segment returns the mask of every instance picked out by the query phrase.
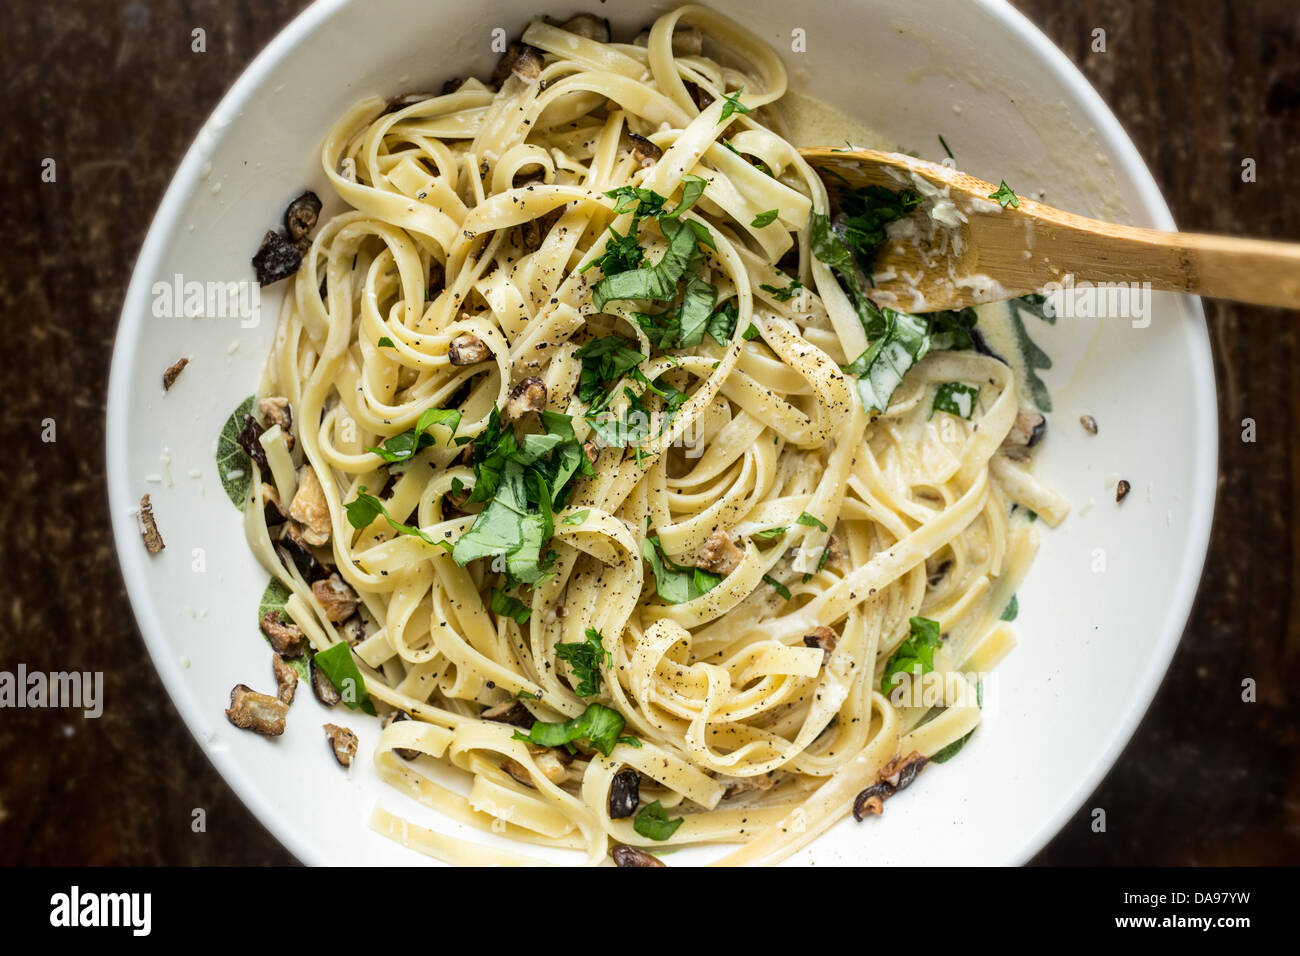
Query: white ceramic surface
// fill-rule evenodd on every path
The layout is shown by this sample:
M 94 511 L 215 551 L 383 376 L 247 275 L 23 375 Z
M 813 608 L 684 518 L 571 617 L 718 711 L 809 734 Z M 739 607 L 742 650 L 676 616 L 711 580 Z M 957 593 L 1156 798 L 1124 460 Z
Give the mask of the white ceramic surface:
M 266 576 L 246 550 L 238 515 L 217 481 L 213 444 L 226 415 L 255 388 L 272 334 L 279 292 L 264 298 L 260 325 L 244 329 L 237 318 L 158 318 L 152 313 L 153 286 L 178 274 L 195 281 L 251 280 L 250 255 L 289 199 L 307 185 L 327 195 L 318 161 L 320 139 L 339 113 L 363 96 L 439 86 L 446 77 L 491 69 L 490 31 L 518 34 L 537 4 L 492 0 L 468 4 L 419 0 L 322 0 L 287 27 L 250 66 L 205 125 L 167 192 L 141 253 L 122 314 L 113 363 L 108 408 L 108 483 L 122 569 L 145 642 L 179 711 L 224 777 L 270 830 L 306 863 L 407 864 L 426 859 L 371 832 L 364 823 L 375 801 L 440 830 L 459 828 L 384 788 L 365 759 L 346 774 L 329 758 L 320 726 L 326 716 L 309 694 L 298 694 L 285 736 L 274 742 L 233 729 L 222 716 L 233 683 L 272 686 L 268 654 L 254 622 Z M 1040 468 L 1076 505 L 1063 528 L 1045 532 L 1039 558 L 1020 594 L 1019 646 L 999 670 L 985 723 L 959 758 L 926 773 L 884 816 L 861 825 L 844 820 L 791 863 L 1019 863 L 1039 849 L 1092 791 L 1136 727 L 1166 669 L 1189 612 L 1207 544 L 1216 473 L 1215 388 L 1204 319 L 1195 300 L 1159 296 L 1153 323 L 1140 331 L 1120 322 L 1065 323 L 1035 330 L 1056 366 L 1044 376 L 1057 402 Z M 997 1 L 831 0 L 798 6 L 783 0 L 719 0 L 717 4 L 785 52 L 795 28 L 806 30 L 807 53 L 785 53 L 794 86 L 837 106 L 928 158 L 940 158 L 937 134 L 943 133 L 964 168 L 1073 210 L 1172 229 L 1169 213 L 1129 140 L 1078 71 L 1016 11 Z M 559 14 L 585 7 L 611 17 L 623 37 L 666 5 L 565 1 Z M 167 551 L 147 556 L 132 513 L 143 492 L 150 492 Z M 161 392 L 160 372 L 182 354 L 192 361 L 170 393 Z M 366 755 L 377 737 L 371 721 L 348 713 Z M 1135 489 L 1121 508 L 1112 501 L 1114 479 L 1127 478 Z M 1088 438 L 1076 422 L 1084 411 L 1097 416 L 1101 434 Z

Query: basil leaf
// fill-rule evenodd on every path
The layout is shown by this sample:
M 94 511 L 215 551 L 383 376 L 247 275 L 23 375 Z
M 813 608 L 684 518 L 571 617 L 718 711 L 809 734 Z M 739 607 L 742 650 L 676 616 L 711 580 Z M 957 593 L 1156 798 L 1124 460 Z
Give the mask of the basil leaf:
M 782 526 L 755 532 L 751 537 L 763 540 L 773 540 L 783 536 L 789 531 L 788 526 Z
M 353 659 L 351 649 L 346 642 L 340 642 L 314 655 L 313 663 L 330 681 L 340 694 L 343 703 L 351 709 L 360 710 L 372 716 L 376 714 L 363 678 Z
M 804 511 L 798 516 L 797 521 L 798 524 L 809 527 L 814 527 L 824 532 L 829 530 L 826 524 L 814 516 Z
M 669 604 L 680 604 L 696 599 L 720 584 L 722 577 L 700 568 L 677 565 L 665 555 L 658 537 L 643 538 L 640 543 L 641 554 L 650 565 L 655 579 L 656 591 L 661 600 Z
M 783 288 L 778 288 L 769 284 L 760 284 L 759 289 L 766 292 L 779 302 L 784 302 L 788 301 L 800 292 L 803 288 L 802 283 L 797 279 L 792 279 L 787 287 Z
M 688 174 L 683 177 L 683 194 L 682 199 L 674 209 L 670 212 L 662 214 L 662 218 L 672 219 L 677 218 L 694 206 L 702 195 L 707 185 L 708 181 L 701 177 Z
M 608 758 L 616 744 L 623 743 L 639 747 L 641 742 L 633 737 L 620 737 L 626 721 L 617 711 L 594 702 L 579 716 L 565 722 L 534 722 L 528 733 L 514 732 L 512 739 L 547 747 L 570 746 L 577 741 L 586 740 L 592 747 Z
M 668 840 L 684 822 L 684 818 L 669 818 L 659 799 L 655 801 L 641 808 L 633 818 L 633 827 L 637 833 L 649 839 L 660 841 Z
M 490 598 L 490 608 L 493 613 L 512 618 L 522 626 L 528 621 L 532 613 L 532 609 L 515 597 L 508 595 L 494 587 L 491 591 Z
M 612 654 L 604 648 L 602 635 L 593 628 L 587 628 L 585 632 L 586 641 L 582 643 L 560 643 L 555 646 L 556 657 L 569 663 L 573 671 L 573 675 L 579 682 L 574 688 L 574 693 L 580 697 L 590 697 L 599 693 L 602 679 L 601 670 L 602 663 L 612 663 Z
M 1000 621 L 1012 622 L 1018 617 L 1018 595 L 1013 595 L 1010 601 L 1004 609 L 1000 617 Z
M 751 341 L 759 337 L 761 333 L 757 326 L 752 323 L 751 322 L 742 335 L 743 339 L 746 341 Z
M 679 339 L 681 347 L 692 347 L 700 343 L 708 327 L 716 303 L 717 289 L 699 277 L 692 277 L 686 285 L 680 310 L 680 328 Z
M 706 327 L 706 332 L 720 347 L 728 345 L 734 332 L 738 317 L 738 310 L 734 300 L 729 300 L 709 317 Z
M 434 444 L 435 440 L 427 431 L 434 424 L 446 426 L 450 430 L 449 441 L 454 437 L 462 417 L 460 410 L 431 408 L 422 413 L 413 429 L 401 433 L 385 440 L 380 448 L 369 447 L 365 450 L 373 453 L 390 463 L 398 463 L 406 461 L 424 448 Z
M 614 335 L 594 339 L 583 345 L 574 355 L 582 362 L 578 391 L 579 400 L 589 406 L 591 411 L 598 411 L 606 406 L 613 394 L 604 394 L 609 386 L 615 384 L 647 357 L 629 346 L 629 341 Z
M 972 417 L 979 394 L 979 388 L 959 382 L 948 382 L 940 385 L 933 400 L 932 412 L 945 412 L 967 420 Z
M 910 635 L 888 659 L 881 681 L 881 691 L 887 696 L 895 686 L 893 679 L 896 674 L 907 673 L 917 677 L 933 671 L 933 654 L 942 642 L 938 621 L 918 617 L 914 617 L 909 620 Z
M 766 574 L 762 576 L 762 581 L 772 587 L 783 599 L 787 601 L 791 600 L 792 595 L 788 588 L 778 580 Z
M 779 209 L 772 209 L 759 214 L 752 220 L 750 225 L 754 228 L 762 228 L 767 226 L 774 222 L 779 216 Z
M 590 513 L 590 509 L 582 509 L 565 517 L 561 522 L 566 525 L 580 525 L 586 521 Z
M 883 334 L 876 338 L 870 347 L 844 370 L 857 378 L 857 390 L 865 408 L 883 413 L 888 407 L 890 399 L 906 373 L 930 351 L 929 324 L 924 318 L 886 308 L 880 310 L 886 322 Z
M 396 520 L 390 516 L 382 502 L 376 497 L 366 493 L 365 485 L 359 487 L 357 497 L 354 501 L 345 503 L 344 507 L 349 523 L 356 529 L 365 529 L 381 515 L 392 528 L 400 534 L 417 537 L 429 544 L 450 550 L 451 546 L 448 541 L 436 541 L 417 527 L 405 524 Z
M 385 336 L 378 339 L 377 346 L 381 348 L 385 347 L 394 348 L 396 347 L 394 341 L 390 338 Z

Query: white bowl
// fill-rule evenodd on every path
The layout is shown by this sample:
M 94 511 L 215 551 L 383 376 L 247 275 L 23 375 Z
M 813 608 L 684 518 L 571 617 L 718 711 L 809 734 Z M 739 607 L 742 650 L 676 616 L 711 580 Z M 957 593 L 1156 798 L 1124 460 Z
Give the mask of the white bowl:
M 300 693 L 284 736 L 274 742 L 233 729 L 222 714 L 234 683 L 271 687 L 269 656 L 254 622 L 266 576 L 246 548 L 237 512 L 217 481 L 213 443 L 227 414 L 255 389 L 273 331 L 280 286 L 263 299 L 261 324 L 245 329 L 237 318 L 164 318 L 153 315 L 155 282 L 251 280 L 250 255 L 290 198 L 306 185 L 328 194 L 318 160 L 321 138 L 339 114 L 361 97 L 439 86 L 446 77 L 490 71 L 492 29 L 516 35 L 539 7 L 517 0 L 455 4 L 391 0 L 322 0 L 290 24 L 249 67 L 207 122 L 168 189 L 145 243 L 126 298 L 113 361 L 108 408 L 108 480 L 116 540 L 130 598 L 151 655 L 179 711 L 222 775 L 273 834 L 304 862 L 403 864 L 425 859 L 366 828 L 375 801 L 428 826 L 457 833 L 458 827 L 385 788 L 365 758 L 346 774 L 328 756 L 316 700 Z M 1039 468 L 1076 506 L 1062 528 L 1045 531 L 1039 556 L 1020 595 L 1019 646 L 997 672 L 997 693 L 983 725 L 961 756 L 928 772 L 878 820 L 842 822 L 791 861 L 797 863 L 1015 864 L 1028 859 L 1067 821 L 1117 757 L 1155 692 L 1186 622 L 1204 558 L 1214 499 L 1217 449 L 1215 388 L 1204 316 L 1193 299 L 1158 295 L 1151 327 L 1060 321 L 1037 332 L 1056 366 L 1044 376 L 1057 404 Z M 859 117 L 901 145 L 937 159 L 943 133 L 963 168 L 1071 210 L 1167 229 L 1174 226 L 1154 182 L 1115 119 L 1069 61 L 1009 5 L 991 0 L 837 0 L 797 6 L 782 0 L 717 0 L 716 7 L 737 17 L 784 53 L 794 86 Z M 564 0 L 557 14 L 587 8 L 612 17 L 621 36 L 647 23 L 663 4 L 638 9 Z M 167 550 L 146 555 L 132 510 L 149 491 Z M 161 371 L 183 354 L 192 360 L 170 393 L 161 390 Z M 371 720 L 348 713 L 367 755 L 378 734 Z M 1134 489 L 1121 507 L 1113 503 L 1115 478 L 1129 479 Z M 805 30 L 807 53 L 788 53 L 795 28 Z M 1092 438 L 1077 423 L 1086 411 L 1101 424 Z

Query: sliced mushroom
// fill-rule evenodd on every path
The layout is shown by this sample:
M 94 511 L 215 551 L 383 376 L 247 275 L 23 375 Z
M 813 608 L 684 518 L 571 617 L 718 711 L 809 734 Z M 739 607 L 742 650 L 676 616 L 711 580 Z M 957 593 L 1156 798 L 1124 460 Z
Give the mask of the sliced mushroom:
M 612 35 L 609 20 L 591 14 L 583 13 L 574 16 L 560 25 L 560 29 L 602 43 L 610 42 Z
M 156 520 L 153 513 L 150 495 L 146 494 L 141 497 L 139 514 L 142 527 L 142 536 L 147 550 L 151 555 L 164 551 L 165 545 L 157 526 Z
M 735 544 L 730 535 L 725 529 L 718 529 L 711 534 L 700 547 L 695 558 L 695 565 L 712 573 L 727 576 L 737 568 L 743 558 L 744 552 Z
M 358 739 L 353 731 L 348 728 L 328 723 L 323 726 L 335 757 L 339 764 L 345 768 L 350 766 L 358 748 Z
M 896 757 L 881 769 L 878 781 L 860 792 L 854 800 L 853 811 L 854 818 L 860 822 L 867 815 L 878 815 L 883 812 L 883 802 L 910 785 L 918 774 L 929 762 L 929 758 L 914 751 L 905 757 Z
M 1131 484 L 1126 480 L 1120 480 L 1117 484 L 1115 499 L 1117 503 L 1122 502 L 1127 496 L 1131 489 Z
M 166 369 L 162 379 L 164 390 L 168 392 L 190 360 L 186 357 L 182 357 Z
M 282 560 L 288 567 L 291 563 L 308 582 L 326 577 L 330 572 L 318 561 L 304 537 L 303 530 L 297 521 L 287 520 L 281 528 L 276 540 Z
M 540 222 L 536 219 L 531 219 L 516 227 L 516 240 L 523 249 L 530 252 L 535 251 L 541 247 L 543 239 L 543 235 Z
M 313 693 L 319 702 L 326 707 L 335 707 L 341 700 L 341 696 L 335 686 L 319 667 L 314 663 L 316 659 L 312 658 L 309 668 Z
M 470 333 L 461 333 L 451 340 L 448 352 L 450 364 L 454 366 L 464 366 L 473 365 L 488 360 L 492 354 L 488 346 L 478 337 Z
M 933 589 L 939 585 L 947 575 L 952 566 L 952 560 L 945 560 L 938 565 L 927 577 L 927 588 Z
M 313 594 L 322 606 L 326 619 L 332 623 L 340 623 L 353 616 L 357 609 L 358 597 L 356 593 L 342 578 L 338 573 L 334 572 L 325 579 L 312 583 Z
M 594 440 L 589 439 L 582 444 L 583 452 L 589 462 L 594 465 L 600 453 L 600 445 Z
M 316 226 L 322 206 L 321 200 L 314 192 L 307 190 L 289 204 L 284 216 L 286 232 L 292 240 L 302 240 Z
M 1083 428 L 1090 434 L 1094 435 L 1098 434 L 1098 426 L 1094 417 L 1089 414 L 1085 414 L 1080 417 L 1080 422 Z
M 264 520 L 268 528 L 286 522 L 287 516 L 277 490 L 274 485 L 264 481 L 260 486 L 260 491 Z
M 617 772 L 612 781 L 608 802 L 609 816 L 613 819 L 632 817 L 639 804 L 639 774 L 630 767 Z
M 712 95 L 696 84 L 690 81 L 684 81 L 683 84 L 699 111 L 705 110 L 713 101 Z
M 490 707 L 481 712 L 479 716 L 484 720 L 508 724 L 524 728 L 531 728 L 535 719 L 529 710 L 517 699 L 512 699 Z
M 381 726 L 386 727 L 395 722 L 406 721 L 411 720 L 411 716 L 404 711 L 397 710 L 384 717 Z M 420 756 L 421 751 L 410 748 L 394 748 L 393 752 L 399 757 L 404 760 L 411 761 Z
M 314 468 L 309 464 L 304 464 L 299 471 L 298 479 L 299 483 L 297 491 L 290 505 L 289 516 L 302 525 L 302 537 L 308 544 L 318 546 L 326 544 L 329 540 L 332 528 L 329 509 L 324 492 Z
M 382 115 L 387 115 L 407 108 L 435 97 L 436 94 L 425 92 L 412 92 L 395 96 L 387 101 Z M 447 82 L 458 86 L 460 81 L 452 80 Z M 446 85 L 443 92 L 447 92 Z M 454 91 L 455 85 L 451 90 Z
M 828 660 L 838 643 L 839 637 L 838 633 L 828 626 L 820 625 L 803 638 L 805 646 L 820 648 L 824 651 L 824 658 Z
M 679 25 L 673 32 L 671 44 L 674 52 L 679 55 L 692 56 L 698 56 L 702 54 L 703 50 L 704 33 L 696 27 L 683 27 Z
M 259 468 L 262 476 L 269 476 L 270 472 L 264 449 L 260 442 L 264 430 L 253 416 L 246 414 L 243 421 L 243 425 L 236 437 L 236 442 Z
M 505 410 L 507 419 L 517 419 L 529 412 L 540 412 L 545 410 L 547 402 L 547 393 L 546 386 L 539 377 L 528 377 L 523 380 L 510 391 Z
M 615 863 L 617 867 L 667 867 L 664 863 L 654 856 L 638 848 L 626 845 L 618 844 L 610 849 L 609 854 Z
M 725 786 L 724 799 L 729 799 L 739 794 L 753 791 L 766 792 L 771 790 L 777 783 L 777 777 L 774 771 L 762 774 L 740 777 L 725 775 L 719 775 L 716 780 Z
M 662 150 L 647 138 L 634 133 L 629 132 L 629 138 L 632 144 L 634 157 L 639 165 L 643 167 L 650 166 L 659 161 L 663 154 Z
M 286 705 L 291 704 L 295 694 L 298 677 L 297 671 L 289 664 L 285 660 L 280 654 L 275 653 L 272 659 L 273 672 L 277 686 L 277 698 Z
M 355 646 L 366 639 L 367 635 L 365 623 L 360 613 L 354 613 L 342 622 L 340 629 L 345 639 L 350 646 Z
M 1041 414 L 1032 410 L 1022 409 L 1018 414 L 1012 427 L 1004 441 L 1003 446 L 1014 446 L 1033 447 L 1041 441 L 1046 429 L 1046 418 Z
M 266 636 L 276 654 L 288 658 L 295 658 L 301 655 L 305 644 L 305 634 L 296 624 L 287 624 L 283 622 L 279 611 L 272 610 L 264 613 L 259 620 L 259 627 Z
M 290 404 L 287 398 L 280 396 L 272 396 L 261 399 L 259 403 L 259 410 L 264 420 L 273 425 L 279 425 L 285 436 L 286 446 L 291 451 L 294 446 L 294 439 L 291 431 L 293 422 Z
M 281 735 L 284 731 L 288 705 L 276 697 L 255 692 L 243 684 L 238 684 L 232 689 L 230 706 L 225 712 L 228 719 L 233 725 L 241 729 L 250 730 L 268 737 Z
M 260 286 L 266 286 L 296 274 L 302 263 L 302 254 L 295 241 L 282 233 L 270 230 L 266 234 L 252 260 L 257 280 Z
M 568 757 L 571 763 L 571 757 L 564 751 L 554 748 L 540 748 L 540 752 L 533 753 L 535 763 L 543 774 L 552 784 L 559 785 L 566 781 L 568 774 L 567 765 L 564 758 Z
M 512 41 L 491 75 L 491 83 L 499 88 L 511 74 L 526 82 L 535 82 L 539 79 L 543 63 L 542 51 L 518 41 Z

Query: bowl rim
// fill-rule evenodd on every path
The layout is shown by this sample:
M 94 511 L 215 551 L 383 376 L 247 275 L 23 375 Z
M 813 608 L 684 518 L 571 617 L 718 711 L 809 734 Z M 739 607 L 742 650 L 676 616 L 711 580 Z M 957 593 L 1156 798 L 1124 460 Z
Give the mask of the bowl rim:
M 131 372 L 142 331 L 152 275 L 163 254 L 168 237 L 177 229 L 185 203 L 204 163 L 203 135 L 214 117 L 238 115 L 241 106 L 257 94 L 267 75 L 304 39 L 355 0 L 317 0 L 287 23 L 247 66 L 198 129 L 160 202 L 134 264 L 116 329 L 107 394 L 105 441 L 106 481 L 116 556 L 139 632 L 172 703 L 202 751 L 227 784 L 267 831 L 299 861 L 312 865 L 329 865 L 323 850 L 279 825 L 279 810 L 269 802 L 231 751 L 204 746 L 201 728 L 207 723 L 165 638 L 165 628 L 153 610 L 135 518 L 112 507 L 130 483 L 126 450 L 127 410 L 133 380 Z M 1103 753 L 1071 792 L 1060 797 L 1056 806 L 1003 862 L 1020 866 L 1045 847 L 1099 786 L 1135 733 L 1156 694 L 1186 628 L 1204 570 L 1217 494 L 1218 452 L 1218 402 L 1208 329 L 1199 297 L 1181 296 L 1193 377 L 1199 380 L 1192 399 L 1194 421 L 1200 426 L 1194 450 L 1195 484 L 1189 503 L 1187 547 L 1163 628 L 1122 718 L 1115 722 Z M 1152 174 L 1117 118 L 1070 58 L 1007 0 L 973 0 L 974 5 L 1027 47 L 1027 54 L 1069 89 L 1081 114 L 1115 156 L 1111 160 L 1133 186 L 1137 196 L 1135 212 L 1157 229 L 1176 230 L 1174 219 Z

